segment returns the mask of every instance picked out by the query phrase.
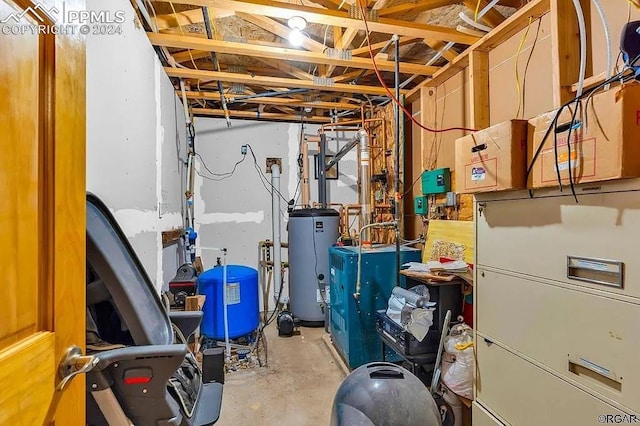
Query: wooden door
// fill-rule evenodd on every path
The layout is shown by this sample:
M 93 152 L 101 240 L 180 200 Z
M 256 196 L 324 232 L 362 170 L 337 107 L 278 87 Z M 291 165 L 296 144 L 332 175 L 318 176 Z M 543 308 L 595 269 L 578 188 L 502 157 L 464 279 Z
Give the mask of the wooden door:
M 42 20 L 42 8 L 62 10 L 62 1 L 55 0 L 33 3 L 22 0 L 0 0 L 0 46 L 0 204 L 0 272 L 1 276 L 0 321 L 0 425 L 39 425 L 45 422 L 58 380 L 57 367 L 64 350 L 72 344 L 84 349 L 85 305 L 85 46 L 83 35 L 44 35 L 27 31 L 23 34 L 14 34 L 2 27 L 21 28 L 31 25 L 48 25 L 48 19 Z M 58 407 L 55 423 L 59 425 L 84 424 L 84 378 L 78 377 L 63 394 Z M 84 1 L 64 0 L 64 8 L 84 8 Z

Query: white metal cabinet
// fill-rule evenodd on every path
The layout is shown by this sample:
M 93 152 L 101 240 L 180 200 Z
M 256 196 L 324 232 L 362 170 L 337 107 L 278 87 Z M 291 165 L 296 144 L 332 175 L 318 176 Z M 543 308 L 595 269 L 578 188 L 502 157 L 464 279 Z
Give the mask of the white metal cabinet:
M 490 413 L 481 405 L 474 401 L 472 404 L 472 426 L 504 426 L 504 424 Z
M 552 281 L 504 273 L 480 267 L 478 271 L 477 300 L 478 320 L 476 327 L 478 331 L 542 363 L 562 376 L 586 386 L 604 398 L 620 404 L 626 408 L 640 412 L 640 371 L 637 367 L 636 360 L 640 354 L 640 306 L 633 304 L 557 285 Z
M 488 343 L 480 333 L 477 345 L 477 360 L 478 364 L 476 401 L 481 405 L 486 406 L 510 424 L 517 426 L 573 426 L 596 425 L 600 415 L 629 415 L 613 407 L 602 400 L 572 385 L 495 343 Z
M 513 425 L 576 425 L 601 423 L 600 415 L 623 415 L 640 417 L 640 371 L 633 367 L 640 352 L 640 257 L 636 255 L 640 231 L 640 179 L 576 187 L 579 203 L 575 202 L 567 188 L 562 193 L 556 189 L 536 190 L 532 199 L 527 191 L 480 194 L 476 195 L 476 275 L 474 293 L 476 336 L 476 402 L 488 412 Z
M 580 195 L 578 205 L 570 195 L 559 196 L 553 191 L 544 193 L 542 198 L 529 199 L 526 193 L 516 193 L 520 198 L 513 199 L 481 200 L 482 215 L 477 214 L 477 264 L 565 282 L 572 285 L 594 288 L 617 294 L 640 298 L 640 262 L 636 261 L 640 231 L 640 192 L 632 191 L 606 193 L 598 192 Z M 568 256 L 573 257 L 571 274 L 582 275 L 591 274 L 594 281 L 603 281 L 607 284 L 599 284 L 574 278 L 568 278 Z M 617 287 L 617 275 L 610 273 L 602 273 L 602 268 L 616 269 L 616 262 L 622 262 L 623 287 Z M 614 262 L 600 262 L 601 259 Z

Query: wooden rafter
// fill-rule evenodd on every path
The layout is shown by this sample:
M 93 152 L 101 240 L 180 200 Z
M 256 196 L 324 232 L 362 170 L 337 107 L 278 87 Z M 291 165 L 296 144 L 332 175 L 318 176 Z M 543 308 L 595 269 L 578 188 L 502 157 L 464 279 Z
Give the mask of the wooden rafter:
M 296 108 L 303 107 L 307 107 L 321 109 L 355 110 L 360 108 L 360 105 L 346 102 L 328 102 L 324 101 L 312 102 L 308 102 L 288 97 L 263 97 L 247 99 L 241 99 L 242 96 L 236 96 L 239 98 L 236 102 L 233 95 L 225 96 L 229 101 L 231 108 L 235 102 L 241 103 L 287 106 Z M 220 93 L 212 91 L 185 91 L 186 95 L 188 99 L 201 99 L 215 101 L 220 101 Z M 181 97 L 181 92 L 177 91 L 176 94 Z
M 250 85 L 257 85 L 266 87 L 287 88 L 305 88 L 326 91 L 346 93 L 355 93 L 386 96 L 387 92 L 381 87 L 336 83 L 332 85 L 328 86 L 317 84 L 313 81 L 263 76 L 252 76 L 241 74 L 222 72 L 165 67 L 164 69 L 168 76 L 194 80 L 209 81 L 235 82 Z M 406 90 L 401 90 L 402 95 L 409 92 Z
M 341 4 L 341 0 L 310 0 L 311 2 L 322 6 L 328 9 L 338 9 Z
M 424 42 L 426 44 L 437 52 L 441 51 L 446 45 L 443 41 L 431 40 L 425 39 Z M 443 57 L 449 61 L 455 60 L 457 53 L 451 49 L 448 49 L 442 53 L 442 57 Z
M 334 44 L 336 49 L 347 49 L 351 44 L 358 33 L 358 29 L 348 28 L 341 35 L 339 42 Z M 327 67 L 327 68 L 324 74 L 327 77 L 331 77 L 335 69 L 336 65 L 331 65 Z
M 506 18 L 495 8 L 491 8 L 481 19 L 488 24 L 493 27 L 497 26 L 504 22 Z M 474 12 L 477 8 L 482 9 L 488 4 L 486 0 L 479 0 L 479 6 L 478 4 L 478 0 L 463 0 L 463 4 L 470 10 Z
M 411 12 L 415 13 L 433 9 L 455 3 L 451 0 L 421 0 L 423 1 L 402 3 L 395 6 L 380 9 L 377 14 L 382 17 L 398 17 Z
M 348 73 L 343 73 L 340 75 L 333 77 L 334 82 L 339 82 L 350 81 L 362 74 L 362 70 L 354 70 L 356 71 L 346 72 Z
M 313 75 L 310 74 L 284 61 L 272 60 L 273 59 L 256 58 L 261 62 L 287 74 L 296 78 L 307 80 L 313 80 Z
M 159 30 L 161 30 L 203 22 L 203 16 L 202 11 L 200 8 L 186 11 L 178 12 L 174 15 L 173 13 L 168 14 L 158 15 L 156 17 L 152 17 L 152 22 L 154 22 Z M 221 18 L 235 15 L 233 11 L 219 9 L 211 10 L 212 18 Z
M 244 111 L 230 110 L 229 114 L 231 118 L 246 118 L 256 120 L 283 121 L 300 121 L 300 116 L 295 114 L 290 114 L 270 113 L 266 112 L 260 113 L 257 111 Z M 225 111 L 221 109 L 197 108 L 192 108 L 193 115 L 201 115 L 220 117 L 225 117 Z M 331 121 L 331 117 L 313 116 L 303 118 L 305 122 L 318 123 L 327 123 Z
M 282 38 L 286 39 L 291 31 L 291 29 L 284 25 L 268 17 L 239 12 L 235 14 L 244 20 L 253 24 Z M 303 38 L 301 46 L 305 49 L 310 51 L 321 52 L 324 50 L 324 46 L 320 43 L 310 38 Z
M 188 4 L 199 6 L 208 6 L 214 9 L 219 8 L 248 13 L 286 19 L 296 16 L 301 16 L 309 22 L 328 25 L 364 30 L 365 26 L 363 20 L 351 18 L 348 12 L 311 7 L 288 3 L 278 2 L 270 0 L 174 0 L 174 3 Z M 369 30 L 382 33 L 404 35 L 425 38 L 432 38 L 464 44 L 472 44 L 477 41 L 478 37 L 468 35 L 451 28 L 397 20 L 381 17 L 376 20 L 369 22 Z
M 260 58 L 287 60 L 319 64 L 324 64 L 365 69 L 374 69 L 373 62 L 369 58 L 353 57 L 351 59 L 330 57 L 320 52 L 312 52 L 300 50 L 267 46 L 258 46 L 250 44 L 173 35 L 167 34 L 147 33 L 152 45 L 168 47 L 202 50 L 220 53 L 243 55 Z M 406 63 L 400 63 L 400 72 L 409 74 L 430 75 L 438 70 L 438 67 L 429 67 L 418 64 Z M 395 66 L 394 61 L 376 60 L 377 68 L 384 71 L 393 71 Z
M 364 47 L 353 49 L 352 51 L 352 55 L 357 56 L 370 56 L 370 51 L 368 46 L 362 46 Z M 419 38 L 411 37 L 400 37 L 399 42 L 401 46 L 415 42 L 420 40 Z M 387 40 L 382 42 L 371 44 L 371 50 L 373 50 L 374 54 L 380 50 L 387 44 Z

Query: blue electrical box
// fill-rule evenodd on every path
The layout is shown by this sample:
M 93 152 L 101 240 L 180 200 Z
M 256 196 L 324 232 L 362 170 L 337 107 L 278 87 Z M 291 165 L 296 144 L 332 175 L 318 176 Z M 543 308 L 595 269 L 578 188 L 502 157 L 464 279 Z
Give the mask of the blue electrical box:
M 437 170 L 424 171 L 422 175 L 422 193 L 425 195 L 440 194 L 449 192 L 451 187 L 450 169 L 448 168 L 435 169 Z
M 358 264 L 358 247 L 333 247 L 329 248 L 330 292 L 331 316 L 330 327 L 332 338 L 339 352 L 351 369 L 370 362 L 382 360 L 382 345 L 376 330 L 376 311 L 385 310 L 393 288 L 396 284 L 396 257 L 395 246 L 385 246 L 362 250 L 361 285 L 359 300 L 355 299 Z M 420 262 L 421 250 L 413 248 L 401 247 L 401 264 L 408 262 Z M 401 359 L 387 346 L 386 360 L 397 361 Z M 401 276 L 400 286 L 405 287 L 404 276 Z

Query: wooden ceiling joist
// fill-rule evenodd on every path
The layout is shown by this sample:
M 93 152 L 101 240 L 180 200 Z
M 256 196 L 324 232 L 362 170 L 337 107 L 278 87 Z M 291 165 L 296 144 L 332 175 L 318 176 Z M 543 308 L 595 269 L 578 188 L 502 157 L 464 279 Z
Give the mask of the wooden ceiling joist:
M 203 22 L 203 15 L 202 11 L 201 8 L 190 10 L 180 12 L 161 15 L 157 15 L 156 17 L 151 17 L 152 22 L 154 22 L 159 30 L 161 30 Z M 235 15 L 233 11 L 219 9 L 214 10 L 209 10 L 213 18 L 217 19 Z
M 253 76 L 242 74 L 223 72 L 195 70 L 179 68 L 165 67 L 164 69 L 168 76 L 194 80 L 231 82 L 268 87 L 291 88 L 305 88 L 326 91 L 346 93 L 354 93 L 387 96 L 386 90 L 381 87 L 346 84 L 342 83 L 336 83 L 332 85 L 325 85 L 317 84 L 313 81 L 263 76 Z M 402 95 L 409 92 L 406 90 L 401 90 Z
M 170 34 L 148 33 L 148 37 L 153 45 L 158 46 L 200 50 L 231 54 L 243 55 L 260 58 L 286 60 L 364 69 L 375 69 L 370 58 L 354 57 L 348 58 L 330 57 L 323 53 L 276 47 L 255 45 L 250 44 L 175 35 Z M 400 73 L 423 75 L 431 75 L 437 71 L 438 67 L 407 63 L 400 63 Z M 395 68 L 394 61 L 376 60 L 376 64 L 379 70 L 393 72 Z
M 352 51 L 352 55 L 357 56 L 370 56 L 370 51 L 368 46 L 362 46 L 364 47 L 353 49 Z M 399 42 L 401 46 L 415 42 L 421 40 L 414 37 L 400 37 Z M 379 52 L 383 47 L 387 45 L 388 41 L 379 42 L 371 45 L 371 49 L 375 54 Z M 391 49 L 393 49 L 393 42 L 390 46 Z
M 313 80 L 313 75 L 310 74 L 284 61 L 273 60 L 271 59 L 258 58 L 259 61 L 269 66 L 296 78 L 307 80 Z
M 447 45 L 443 41 L 431 40 L 426 39 L 422 41 L 437 52 L 441 51 Z M 448 49 L 442 53 L 442 57 L 443 57 L 449 61 L 455 60 L 457 53 L 451 49 Z
M 265 112 L 261 113 L 257 111 L 237 111 L 232 109 L 228 111 L 231 118 L 244 118 L 256 120 L 281 121 L 295 121 L 299 122 L 301 119 L 299 115 L 295 114 L 289 114 L 271 113 Z M 204 116 L 225 117 L 225 111 L 221 109 L 197 108 L 192 108 L 192 113 L 197 116 Z M 327 123 L 331 122 L 331 117 L 314 116 L 304 117 L 304 122 L 317 123 Z
M 351 18 L 348 11 L 331 10 L 269 0 L 172 0 L 177 3 L 201 6 L 207 6 L 213 9 L 220 8 L 234 11 L 285 19 L 295 16 L 301 16 L 309 22 L 327 25 L 363 30 L 366 28 L 363 20 Z M 470 45 L 477 41 L 478 37 L 465 34 L 451 28 L 398 20 L 381 17 L 368 23 L 369 31 L 390 34 L 394 34 L 424 38 L 431 38 Z
M 433 9 L 444 6 L 450 5 L 455 2 L 451 0 L 421 0 L 423 1 L 402 3 L 394 6 L 378 10 L 378 15 L 382 17 L 398 17 L 412 12 L 415 13 Z
M 337 9 L 341 6 L 342 2 L 341 0 L 310 0 L 311 2 L 322 6 L 328 9 Z
M 490 8 L 487 12 L 481 19 L 492 27 L 495 27 L 499 25 L 507 19 L 495 8 Z M 463 4 L 471 11 L 475 11 L 477 9 L 483 9 L 488 3 L 484 0 L 463 0 Z
M 269 105 L 286 106 L 294 108 L 305 108 L 328 109 L 351 110 L 356 110 L 360 108 L 360 105 L 346 102 L 328 102 L 324 101 L 310 102 L 303 101 L 286 97 L 262 97 L 247 99 L 242 99 L 242 95 L 237 96 L 238 100 L 236 101 L 233 95 L 225 96 L 229 101 L 231 108 L 235 102 L 239 103 L 260 104 Z M 215 101 L 220 101 L 220 93 L 212 91 L 185 91 L 187 99 L 199 99 Z M 177 90 L 176 94 L 181 97 L 181 92 Z
M 253 24 L 282 38 L 286 39 L 291 32 L 290 28 L 268 17 L 239 12 L 235 14 L 244 20 Z M 301 46 L 305 49 L 310 51 L 321 52 L 324 50 L 324 45 L 310 38 L 305 37 L 302 41 Z

